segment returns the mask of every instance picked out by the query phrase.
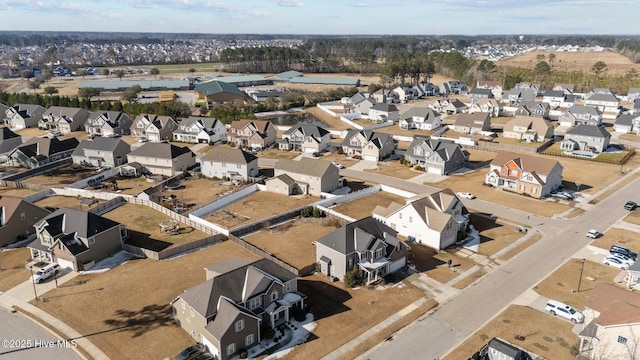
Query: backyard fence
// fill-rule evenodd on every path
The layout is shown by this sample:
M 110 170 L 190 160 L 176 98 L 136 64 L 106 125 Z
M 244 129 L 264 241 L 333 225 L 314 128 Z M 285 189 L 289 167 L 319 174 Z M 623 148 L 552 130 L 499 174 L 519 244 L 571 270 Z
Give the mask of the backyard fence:
M 252 253 L 267 259 L 275 263 L 293 273 L 299 276 L 303 276 L 308 274 L 315 270 L 315 263 L 304 267 L 305 268 L 299 269 L 269 253 L 240 238 L 232 234 L 229 235 L 229 240 L 233 242 Z
M 603 158 L 599 156 L 591 158 L 582 156 L 578 156 L 565 153 L 565 151 L 554 150 L 544 151 L 543 154 L 548 155 L 560 157 L 577 159 L 609 164 L 622 165 L 627 162 L 630 157 L 635 153 L 635 149 L 630 147 L 625 146 L 623 150 L 629 152 L 619 159 L 611 159 Z
M 101 215 L 109 211 L 125 204 L 128 202 L 121 196 L 117 197 L 102 203 L 88 209 L 87 212 L 93 213 L 99 215 Z
M 63 159 L 45 164 L 41 166 L 23 171 L 21 172 L 4 177 L 0 182 L 4 186 L 11 186 L 4 184 L 5 179 L 7 181 L 19 182 L 21 180 L 42 174 L 68 165 L 72 163 L 72 159 L 69 157 Z
M 155 260 L 160 260 L 187 252 L 204 246 L 217 243 L 223 241 L 226 237 L 220 233 L 206 238 L 180 245 L 175 246 L 159 251 L 155 251 L 139 247 L 124 243 L 122 247 L 126 251 L 136 255 L 146 257 Z

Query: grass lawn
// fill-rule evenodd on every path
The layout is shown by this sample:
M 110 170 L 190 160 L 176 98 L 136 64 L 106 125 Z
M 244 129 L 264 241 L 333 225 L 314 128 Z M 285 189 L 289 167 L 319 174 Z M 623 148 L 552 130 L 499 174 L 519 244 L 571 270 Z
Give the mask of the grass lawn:
M 332 223 L 331 219 L 299 218 L 282 224 L 270 229 L 265 230 L 243 237 L 243 239 L 259 248 L 268 252 L 299 269 L 301 269 L 316 262 L 314 242 L 321 237 L 337 229 Z
M 158 261 L 147 259 L 132 260 L 102 274 L 80 275 L 71 282 L 44 294 L 46 302 L 34 301 L 33 304 L 63 321 L 88 338 L 112 359 L 160 359 L 173 356 L 195 342 L 186 332 L 177 326 L 173 318 L 170 303 L 178 295 L 187 289 L 205 281 L 204 267 L 236 257 L 258 260 L 256 256 L 246 251 L 232 242 L 228 241 L 175 258 Z
M 637 209 L 633 211 L 630 211 L 628 215 L 623 219 L 624 221 L 630 223 L 640 225 L 640 210 Z
M 463 343 L 443 358 L 443 360 L 457 360 L 469 358 L 495 336 L 513 344 L 535 353 L 547 359 L 562 360 L 573 360 L 576 356 L 571 354 L 571 349 L 579 344 L 579 337 L 572 332 L 572 324 L 542 312 L 524 306 L 511 305 L 501 313 L 476 332 Z M 515 340 L 516 335 L 524 336 L 526 340 Z
M 518 232 L 516 226 L 505 224 L 493 218 L 489 218 L 475 214 L 470 214 L 470 221 L 479 232 L 480 236 L 480 243 L 478 251 L 479 254 L 490 256 L 501 250 L 523 236 L 524 234 Z
M 314 315 L 317 325 L 312 334 L 309 341 L 295 348 L 286 358 L 293 359 L 319 359 L 328 354 L 333 350 L 353 339 L 424 295 L 422 291 L 406 283 L 382 290 L 375 288 L 363 287 L 357 290 L 346 288 L 342 282 L 330 283 L 326 277 L 321 275 L 313 275 L 298 280 L 298 288 L 300 292 L 308 296 L 306 301 L 310 306 L 310 310 Z
M 585 261 L 580 286 L 580 292 L 573 292 L 577 289 L 582 263 L 582 259 L 578 259 L 572 258 L 546 278 L 536 285 L 533 289 L 539 294 L 546 297 L 555 299 L 570 305 L 579 310 L 584 309 L 592 290 L 597 283 L 613 283 L 615 276 L 619 274 L 621 270 L 610 266 L 607 266 L 599 262 Z
M 534 244 L 543 237 L 541 234 L 537 233 L 528 238 L 527 240 L 521 243 L 517 246 L 513 248 L 509 251 L 503 254 L 498 258 L 501 260 L 505 261 L 510 259 L 521 252 L 525 249 Z
M 276 148 L 271 148 L 266 150 L 258 152 L 258 157 L 272 159 L 293 159 L 299 155 L 300 155 L 300 153 L 295 151 L 283 151 Z
M 619 138 L 627 141 L 638 142 L 640 143 L 640 136 L 637 134 L 621 134 Z
M 409 258 L 411 263 L 415 265 L 417 271 L 422 272 L 431 278 L 441 283 L 445 283 L 453 279 L 463 272 L 471 268 L 475 263 L 456 250 L 450 250 L 440 253 L 426 246 L 414 243 L 410 243 L 411 251 Z M 452 265 L 449 269 L 448 260 L 452 260 Z
M 501 143 L 499 144 L 512 145 L 519 146 L 527 148 L 537 148 L 543 144 L 539 142 L 528 142 L 513 138 L 509 138 L 501 136 L 494 138 L 494 142 Z
M 414 170 L 410 167 L 403 165 L 398 161 L 392 160 L 388 161 L 378 162 L 378 169 L 367 169 L 364 171 L 378 174 L 404 179 L 408 179 L 419 175 L 424 174 L 424 171 L 418 171 Z
M 496 154 L 497 153 L 487 151 L 470 149 L 466 149 L 469 153 L 470 154 L 469 159 L 470 162 L 480 162 L 489 160 L 493 160 Z
M 31 184 L 38 184 L 53 187 L 64 187 L 78 181 L 92 176 L 98 173 L 96 170 L 89 168 L 78 171 L 72 170 L 73 165 L 69 165 L 62 168 L 57 169 L 50 172 L 25 179 L 23 182 Z
M 18 248 L 16 249 L 8 249 L 0 252 L 0 291 L 6 291 L 28 280 L 30 276 L 30 271 L 25 267 L 30 258 L 30 253 L 28 248 Z
M 91 207 L 98 205 L 100 202 L 104 202 L 106 200 L 99 200 L 95 198 L 96 202 L 90 206 L 81 206 L 80 204 L 82 200 L 76 197 L 64 196 L 51 196 L 34 203 L 41 207 L 46 207 L 46 206 L 58 208 L 63 207 L 67 207 L 80 210 L 86 210 Z
M 176 195 L 179 200 L 185 204 L 187 208 L 202 206 L 218 199 L 221 194 L 233 189 L 237 189 L 239 186 L 226 185 L 222 182 L 206 178 L 197 179 L 191 178 L 187 178 L 187 180 L 183 181 L 180 188 L 175 190 L 165 190 L 165 195 L 171 194 Z
M 23 197 L 28 196 L 37 192 L 38 191 L 30 189 L 24 188 L 20 189 L 8 187 L 0 187 L 0 196 L 8 196 Z
M 630 249 L 636 253 L 640 248 L 640 240 L 638 237 L 638 233 L 631 231 L 614 227 L 606 231 L 603 236 L 593 241 L 591 245 L 599 247 L 604 249 L 609 250 L 612 245 L 617 245 L 626 247 Z
M 470 275 L 454 284 L 453 287 L 457 289 L 463 289 L 468 286 L 472 283 L 485 275 L 486 275 L 486 271 L 483 269 L 479 269 Z
M 303 206 L 320 200 L 314 197 L 301 195 L 297 196 L 287 196 L 265 191 L 258 191 L 216 212 L 205 218 L 206 220 L 224 227 L 230 229 L 278 214 L 288 210 Z
M 180 223 L 180 235 L 174 235 L 166 234 L 160 230 L 160 223 L 166 220 L 170 220 L 169 217 L 144 205 L 126 204 L 101 215 L 107 218 L 126 225 L 129 238 L 126 242 L 132 245 L 138 246 L 156 251 L 159 251 L 173 246 L 187 243 L 208 237 L 208 235 L 200 231 Z
M 383 191 L 377 191 L 379 192 L 334 206 L 332 209 L 346 215 L 356 219 L 360 219 L 371 215 L 374 208 L 378 205 L 385 207 L 389 206 L 393 202 L 404 204 L 406 199 L 404 197 Z

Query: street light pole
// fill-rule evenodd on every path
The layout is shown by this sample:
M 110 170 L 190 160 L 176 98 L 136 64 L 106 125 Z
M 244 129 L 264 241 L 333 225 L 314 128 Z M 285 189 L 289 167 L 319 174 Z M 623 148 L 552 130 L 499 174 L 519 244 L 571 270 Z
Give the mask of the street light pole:
M 29 267 L 31 274 L 31 281 L 33 286 L 34 296 L 35 294 L 35 299 L 38 300 L 38 296 L 37 295 L 35 282 L 33 276 L 34 275 L 33 272 L 32 266 L 29 266 Z
M 581 281 L 582 279 L 583 272 L 585 261 L 584 257 L 582 260 L 580 274 L 577 290 L 576 292 L 580 292 Z

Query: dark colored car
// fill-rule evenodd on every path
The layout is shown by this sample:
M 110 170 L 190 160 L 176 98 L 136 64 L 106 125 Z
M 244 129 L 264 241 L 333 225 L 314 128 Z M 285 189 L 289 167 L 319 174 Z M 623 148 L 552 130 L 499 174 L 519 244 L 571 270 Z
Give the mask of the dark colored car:
M 207 350 L 204 344 L 200 343 L 196 343 L 196 344 L 189 347 L 185 349 L 179 354 L 174 357 L 174 360 L 190 360 L 194 359 L 203 354 L 207 352 Z
M 631 211 L 635 210 L 637 207 L 637 203 L 633 201 L 627 201 L 624 206 L 624 209 Z
M 624 255 L 634 260 L 634 261 L 637 260 L 637 253 L 635 253 L 628 249 L 628 248 L 616 245 L 612 245 L 610 249 L 610 253 L 612 254 L 616 253 Z

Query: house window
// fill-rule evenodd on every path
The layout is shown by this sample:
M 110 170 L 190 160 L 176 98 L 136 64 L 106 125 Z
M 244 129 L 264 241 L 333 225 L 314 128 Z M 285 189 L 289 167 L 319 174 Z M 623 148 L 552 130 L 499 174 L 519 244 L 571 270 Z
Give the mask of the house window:
M 617 341 L 619 343 L 623 345 L 627 345 L 628 340 L 627 338 L 622 336 L 618 336 Z
M 270 295 L 270 299 L 272 302 L 276 300 L 278 296 L 278 295 L 277 291 L 273 291 Z
M 238 332 L 243 330 L 244 328 L 244 321 L 242 318 L 235 323 L 235 331 Z
M 528 175 L 526 179 L 528 180 L 526 181 L 533 181 L 533 176 L 532 175 Z
M 285 290 L 286 292 L 290 292 L 292 289 L 291 283 L 289 282 L 288 281 L 285 285 Z
M 412 216 L 410 216 L 409 219 L 409 223 L 412 223 Z
M 534 194 L 538 193 L 537 192 L 537 188 L 532 188 L 531 192 Z
M 235 353 L 236 350 L 235 343 L 232 343 L 227 346 L 227 355 L 229 355 L 229 356 Z
M 183 311 L 183 313 L 186 308 L 186 302 L 183 298 L 181 301 L 181 306 Z
M 26 220 L 26 215 L 23 211 L 20 216 L 22 221 Z
M 524 185 L 520 185 L 520 191 L 524 191 L 525 188 Z
M 96 238 L 92 237 L 88 239 L 88 244 L 91 245 L 95 244 L 95 239 Z
M 349 258 L 348 261 L 348 267 L 347 267 L 348 269 L 352 268 L 353 264 L 353 258 Z
M 376 252 L 376 259 L 382 257 L 382 249 L 377 249 Z
M 257 296 L 259 297 L 252 298 L 250 301 L 250 309 L 254 309 L 260 306 L 261 304 L 261 297 Z
M 190 316 L 193 317 L 194 317 L 195 313 L 194 309 L 191 305 L 190 310 Z
M 250 334 L 246 336 L 245 341 L 245 346 L 249 346 L 253 344 L 254 342 L 254 338 L 253 334 Z

